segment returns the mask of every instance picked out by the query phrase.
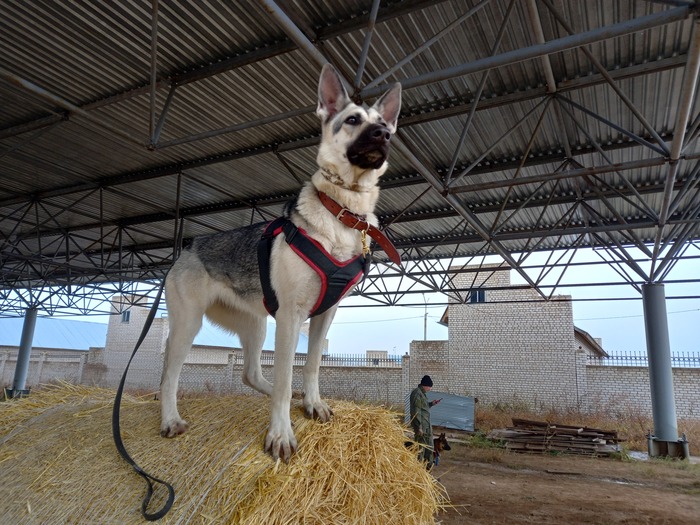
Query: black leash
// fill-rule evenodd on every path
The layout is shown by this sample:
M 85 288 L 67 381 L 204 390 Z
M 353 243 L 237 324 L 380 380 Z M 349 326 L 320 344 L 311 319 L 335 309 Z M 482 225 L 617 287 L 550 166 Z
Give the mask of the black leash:
M 146 336 L 155 317 L 164 287 L 165 278 L 164 277 L 140 335 L 122 376 L 115 398 L 112 417 L 112 429 L 114 442 L 118 452 L 125 461 L 132 466 L 136 473 L 143 477 L 147 484 L 147 491 L 141 507 L 141 512 L 144 518 L 149 521 L 159 520 L 169 512 L 174 502 L 175 494 L 172 485 L 147 473 L 133 460 L 127 451 L 122 440 L 120 429 L 120 406 L 125 382 L 130 365 L 136 353 Z M 154 483 L 162 484 L 168 489 L 168 498 L 162 508 L 152 513 L 147 512 L 154 490 Z
M 114 443 L 120 455 L 147 483 L 147 492 L 142 503 L 141 512 L 143 517 L 148 521 L 156 521 L 165 516 L 171 510 L 175 497 L 174 488 L 168 483 L 152 476 L 143 470 L 129 455 L 122 440 L 120 428 L 120 407 L 127 374 L 132 361 L 137 351 L 144 340 L 153 322 L 159 306 L 168 272 L 167 271 L 162 280 L 154 301 L 133 351 L 128 361 L 120 381 L 115 397 L 112 416 L 112 430 Z M 154 492 L 154 483 L 161 484 L 167 488 L 168 498 L 164 505 L 157 511 L 150 514 L 147 510 Z M 181 250 L 184 228 L 184 220 L 180 219 L 176 235 L 173 256 L 173 262 L 178 258 Z

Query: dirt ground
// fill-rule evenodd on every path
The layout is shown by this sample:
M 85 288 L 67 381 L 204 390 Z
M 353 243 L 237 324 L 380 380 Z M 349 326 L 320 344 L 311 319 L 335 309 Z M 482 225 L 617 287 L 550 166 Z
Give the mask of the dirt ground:
M 444 525 L 471 524 L 536 524 L 540 525 L 617 524 L 645 524 L 696 525 L 700 523 L 700 465 L 696 461 L 646 460 L 621 461 L 617 459 L 562 455 L 534 455 L 510 452 L 500 449 L 479 449 L 453 443 L 452 450 L 443 452 L 433 473 L 445 487 L 454 507 L 437 516 L 438 522 Z

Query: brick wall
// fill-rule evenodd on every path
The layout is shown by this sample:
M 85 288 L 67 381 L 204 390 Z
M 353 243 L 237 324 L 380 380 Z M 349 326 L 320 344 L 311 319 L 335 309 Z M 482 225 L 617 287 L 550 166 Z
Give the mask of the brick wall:
M 436 390 L 477 397 L 481 402 L 490 403 L 525 405 L 535 408 L 577 408 L 583 410 L 602 410 L 611 413 L 638 413 L 649 418 L 652 414 L 648 368 L 643 367 L 587 365 L 586 352 L 576 349 L 569 354 L 573 371 L 573 387 L 576 398 L 568 396 L 569 404 L 549 401 L 561 389 L 559 375 L 540 377 L 541 390 L 535 391 L 532 386 L 538 382 L 533 379 L 541 372 L 536 366 L 543 360 L 531 352 L 515 351 L 502 357 L 500 363 L 486 363 L 482 355 L 468 356 L 459 356 L 450 360 L 448 341 L 414 341 L 411 345 L 410 365 L 407 366 L 410 385 L 417 385 L 423 374 L 429 374 L 433 379 Z M 673 377 L 677 416 L 682 419 L 700 419 L 700 368 L 673 368 Z M 450 367 L 441 364 L 435 356 L 442 356 L 444 363 L 453 363 Z M 461 369 L 469 362 L 470 370 Z M 472 384 L 468 385 L 469 378 L 473 378 Z M 566 379 L 571 380 L 567 370 Z
M 30 387 L 56 380 L 63 380 L 79 383 L 84 365 L 87 360 L 87 352 L 48 348 L 35 348 L 31 350 L 26 382 L 26 386 Z M 0 347 L 0 386 L 12 386 L 17 362 L 18 347 Z
M 652 416 L 649 374 L 647 367 L 613 366 L 586 366 L 586 372 L 589 388 L 589 405 L 613 413 L 638 413 L 645 416 Z M 694 368 L 673 368 L 673 382 L 677 417 L 681 419 L 700 419 L 700 369 Z
M 410 358 L 408 361 L 408 388 L 407 393 L 418 385 L 421 379 L 425 374 L 430 375 L 434 383 L 434 390 L 449 393 L 455 393 L 451 372 L 450 348 L 447 341 L 413 341 L 410 346 Z
M 398 406 L 403 404 L 403 369 L 399 367 L 367 366 L 340 366 L 330 364 L 322 365 L 319 377 L 319 386 L 321 394 L 325 397 Z M 180 389 L 193 392 L 235 393 L 256 394 L 257 392 L 242 383 L 243 363 L 242 351 L 238 349 L 202 349 L 194 348 L 183 368 L 180 378 Z M 292 388 L 299 391 L 303 390 L 303 378 L 302 373 L 305 355 L 297 355 L 293 369 Z M 143 389 L 158 390 L 161 373 L 151 375 L 149 380 L 136 383 L 132 380 L 131 385 Z M 273 359 L 266 355 L 262 369 L 263 377 L 273 382 Z M 207 359 L 213 351 L 220 356 L 215 360 Z M 105 386 L 117 386 L 113 381 L 102 381 Z M 162 369 L 162 356 L 158 366 Z M 200 356 L 205 357 L 204 361 L 197 360 Z
M 446 356 L 450 373 L 449 380 L 451 393 L 478 397 L 483 402 L 513 402 L 524 403 L 534 408 L 576 406 L 581 396 L 582 380 L 586 376 L 578 371 L 580 364 L 576 352 L 571 301 L 568 296 L 558 296 L 548 302 L 541 302 L 535 291 L 524 289 L 497 290 L 492 288 L 510 286 L 509 271 L 493 268 L 480 273 L 459 275 L 454 284 L 459 287 L 479 287 L 485 290 L 486 302 L 449 305 L 450 338 L 447 344 Z
M 107 367 L 103 380 L 104 384 L 116 387 L 122 375 L 127 362 L 133 351 L 149 312 L 149 308 L 136 306 L 127 309 L 128 315 L 121 314 L 109 316 L 108 337 L 102 363 Z M 168 323 L 166 318 L 155 318 L 130 367 L 126 383 L 126 388 L 145 389 L 152 389 L 159 384 L 162 370 L 162 355 L 168 331 Z M 122 311 L 120 304 L 121 298 L 117 296 L 113 301 L 115 311 Z M 129 305 L 127 301 L 123 299 L 124 305 Z
M 534 291 L 513 289 L 495 290 L 510 286 L 509 271 L 492 268 L 485 271 L 463 275 L 454 283 L 458 287 L 484 288 L 486 303 L 450 304 L 449 309 L 449 341 L 414 341 L 411 345 L 411 355 L 409 371 L 410 384 L 416 385 L 424 373 L 431 375 L 437 389 L 455 394 L 478 397 L 481 402 L 524 405 L 534 408 L 549 408 L 617 411 L 652 416 L 648 368 L 641 367 L 588 366 L 584 342 L 575 335 L 570 297 L 560 296 L 549 302 L 541 302 Z M 700 368 L 674 368 L 673 372 L 677 414 L 679 418 L 700 419 Z
M 333 398 L 347 399 L 360 402 L 367 402 L 383 404 L 389 406 L 403 406 L 404 389 L 402 381 L 402 369 L 394 367 L 390 368 L 376 367 L 341 367 L 330 366 L 321 368 L 319 380 L 319 386 L 322 395 Z

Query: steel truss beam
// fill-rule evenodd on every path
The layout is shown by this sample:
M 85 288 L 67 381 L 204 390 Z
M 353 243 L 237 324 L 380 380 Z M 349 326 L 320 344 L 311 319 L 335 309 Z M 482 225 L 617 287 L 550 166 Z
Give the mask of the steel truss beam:
M 490 247 L 519 272 L 529 286 L 538 290 L 550 286 L 528 274 L 521 262 L 540 247 L 543 240 L 565 236 L 579 236 L 576 246 L 593 245 L 593 241 L 603 246 L 618 259 L 606 263 L 625 264 L 644 279 L 638 282 L 626 275 L 626 281 L 634 286 L 666 274 L 699 232 L 700 210 L 697 169 L 684 179 L 677 180 L 677 163 L 694 159 L 689 156 L 681 159 L 681 151 L 700 129 L 700 115 L 686 132 L 689 114 L 676 124 L 671 159 L 666 157 L 669 151 L 664 142 L 630 102 L 627 106 L 647 130 L 649 137 L 642 137 L 618 126 L 563 97 L 560 93 L 607 82 L 626 104 L 630 100 L 615 86 L 615 80 L 685 65 L 691 78 L 697 54 L 693 49 L 688 56 L 662 60 L 658 63 L 633 66 L 609 73 L 593 60 L 599 71 L 597 76 L 557 84 L 547 64 L 548 54 L 688 18 L 694 9 L 685 5 L 656 14 L 582 34 L 573 34 L 548 0 L 542 1 L 571 34 L 567 37 L 496 56 L 498 38 L 493 48 L 493 56 L 455 67 L 408 79 L 403 82 L 405 89 L 481 71 L 486 79 L 487 72 L 499 66 L 536 58 L 542 61 L 547 79 L 547 88 L 482 100 L 477 96 L 473 101 L 445 101 L 443 107 L 427 114 L 420 108 L 406 108 L 400 123 L 401 128 L 451 116 L 469 113 L 464 136 L 473 112 L 525 100 L 535 100 L 556 92 L 559 99 L 609 126 L 636 143 L 663 156 L 647 160 L 648 166 L 673 164 L 665 188 L 668 195 L 659 218 L 639 197 L 645 190 L 628 185 L 621 189 L 606 183 L 601 186 L 590 183 L 590 177 L 615 172 L 623 183 L 627 182 L 620 172 L 635 168 L 634 163 L 612 166 L 584 167 L 558 170 L 546 176 L 530 177 L 520 176 L 520 171 L 529 155 L 530 145 L 516 164 L 516 177 L 508 180 L 457 186 L 457 182 L 468 176 L 503 170 L 503 164 L 484 170 L 478 163 L 488 157 L 489 150 L 465 166 L 457 166 L 457 150 L 449 169 L 439 169 L 418 156 L 414 148 L 398 137 L 396 149 L 409 159 L 423 179 L 417 179 L 413 173 L 409 182 L 427 184 L 443 196 L 450 209 L 442 212 L 444 216 L 461 218 L 464 232 L 446 235 L 441 241 L 397 238 L 396 243 L 413 262 L 426 260 L 425 247 L 458 245 L 451 260 L 459 253 L 458 244 L 467 243 Z M 34 212 L 37 216 L 35 230 L 18 235 L 12 234 L 0 240 L 1 258 L 9 280 L 19 285 L 37 276 L 61 284 L 57 289 L 44 284 L 36 289 L 28 289 L 25 295 L 13 289 L 0 292 L 0 303 L 20 304 L 26 299 L 52 305 L 50 298 L 80 287 L 100 293 L 125 293 L 128 287 L 123 280 L 115 286 L 108 281 L 115 275 L 124 276 L 133 271 L 130 282 L 147 281 L 160 278 L 172 257 L 170 251 L 165 255 L 159 252 L 173 247 L 171 237 L 146 244 L 122 242 L 139 224 L 185 218 L 191 219 L 207 213 L 276 204 L 288 196 L 263 196 L 250 202 L 230 201 L 210 207 L 184 208 L 143 215 L 109 223 L 103 220 L 101 210 L 91 223 L 74 227 L 48 227 L 61 212 L 51 214 L 46 206 L 52 197 L 76 194 L 81 200 L 86 192 L 103 191 L 118 185 L 154 178 L 176 175 L 182 178 L 183 171 L 253 155 L 283 152 L 315 145 L 318 138 L 292 138 L 283 145 L 263 144 L 244 152 L 229 152 L 222 155 L 131 173 L 122 174 L 97 181 L 47 190 L 35 194 L 13 197 L 0 202 L 3 207 L 18 206 L 14 213 L 18 226 L 27 214 Z M 30 85 L 0 69 L 0 77 L 30 90 L 50 102 L 113 132 L 122 138 L 133 140 L 118 129 L 111 129 L 109 124 L 89 114 L 88 110 L 149 93 L 151 98 L 149 136 L 147 141 L 137 143 L 146 147 L 166 147 L 252 127 L 312 111 L 311 107 L 297 109 L 230 127 L 159 144 L 158 139 L 177 85 L 197 80 L 255 60 L 261 60 L 299 47 L 320 64 L 327 60 L 308 38 L 309 28 L 300 29 L 273 1 L 261 0 L 289 35 L 291 41 L 231 61 L 226 64 L 200 70 L 178 79 L 177 73 L 167 81 L 157 81 L 155 74 L 158 0 L 153 0 L 152 64 L 150 84 L 83 107 L 62 100 L 34 85 Z M 454 286 L 451 279 L 441 280 L 434 275 L 439 263 L 433 260 L 426 269 L 419 271 L 417 266 L 395 275 L 383 270 L 366 281 L 359 293 L 367 297 L 383 297 L 391 304 L 399 304 L 408 295 L 429 291 L 447 293 L 451 300 L 466 302 L 470 290 Z M 511 231 L 506 227 L 510 218 L 526 209 L 548 208 L 558 200 L 554 191 L 545 199 L 535 197 L 537 189 L 523 203 L 509 202 L 509 197 L 514 188 L 548 184 L 554 189 L 558 182 L 568 178 L 580 179 L 589 190 L 552 225 L 543 221 L 544 211 L 529 231 Z M 650 276 L 641 271 L 620 241 L 606 236 L 610 231 L 626 234 L 630 242 L 645 252 L 648 240 L 635 237 L 637 230 L 658 227 L 653 260 L 673 241 L 677 242 Z M 463 195 L 473 191 L 497 188 L 508 189 L 500 203 L 479 208 L 478 203 L 466 201 Z M 607 202 L 612 196 L 639 200 L 638 208 L 646 217 L 639 219 L 625 219 Z M 0 130 L 0 138 L 58 122 L 66 116 L 60 114 L 48 119 L 25 123 L 8 130 Z M 527 240 L 531 250 L 516 260 L 502 243 L 515 240 Z M 22 242 L 29 239 L 47 239 L 38 257 L 22 255 Z M 369 16 L 354 24 L 370 20 L 370 25 L 388 18 L 390 9 L 380 9 L 376 1 Z M 155 91 L 167 87 L 171 90 L 156 123 Z M 359 98 L 373 98 L 383 89 L 376 80 L 360 91 Z M 397 223 L 421 219 L 402 210 L 395 213 L 403 218 L 393 221 L 389 215 L 382 219 Z M 569 162 L 575 154 L 565 139 L 559 160 Z M 77 232 L 99 228 L 101 233 L 97 241 L 80 237 Z M 389 288 L 384 280 L 398 278 L 405 282 L 405 288 Z M 573 220 L 573 214 L 580 207 L 587 217 L 585 226 Z M 423 7 L 432 2 L 401 2 L 403 10 Z M 479 217 L 498 211 L 498 217 L 488 227 Z M 362 76 L 362 55 L 354 83 L 357 92 Z M 614 216 L 608 219 L 596 209 L 600 202 Z M 605 159 L 605 149 L 590 138 L 591 144 Z M 50 216 L 40 223 L 38 215 L 39 206 Z M 355 30 L 358 26 L 343 25 L 342 31 Z M 666 225 L 671 227 L 670 233 L 664 237 L 662 231 Z M 462 170 L 456 178 L 451 178 L 455 168 Z M 690 89 L 698 78 L 695 68 L 695 81 L 687 80 Z M 681 194 L 690 198 L 681 207 Z M 367 48 L 371 34 L 369 30 L 363 49 Z M 513 211 L 511 215 L 501 220 L 504 211 Z M 324 31 L 325 38 L 331 38 L 334 32 Z M 105 258 L 105 243 L 112 245 Z M 384 189 L 389 189 L 393 182 L 387 181 Z M 85 291 L 83 297 L 88 298 L 92 292 Z M 415 49 L 418 54 L 427 45 Z M 567 113 L 568 117 L 575 121 L 573 113 Z M 584 235 L 589 235 L 589 241 L 583 242 Z M 552 104 L 551 108 L 559 108 L 561 104 Z M 146 290 L 153 284 L 145 283 Z
M 317 145 L 318 137 L 312 138 L 286 137 L 278 146 L 273 144 L 261 144 L 239 152 L 235 151 L 219 154 L 214 157 L 205 157 L 191 161 L 108 177 L 91 182 L 56 188 L 0 201 L 0 206 L 15 204 L 35 198 L 64 195 L 96 188 L 172 175 L 180 171 L 277 151 L 282 152 Z M 685 65 L 685 57 L 660 60 L 656 63 L 631 66 L 609 73 L 595 75 L 585 79 L 578 79 L 562 83 L 559 92 L 590 87 L 607 81 L 626 78 L 643 74 L 648 74 Z M 452 100 L 434 102 L 430 108 L 404 108 L 403 113 L 408 115 L 400 119 L 399 126 L 403 127 L 437 120 L 466 113 L 472 110 L 472 103 L 460 104 Z M 495 107 L 540 98 L 546 94 L 544 90 L 534 89 L 525 92 L 497 97 L 488 96 L 486 101 L 478 101 L 477 110 L 485 110 Z M 229 127 L 217 134 L 226 133 L 249 128 L 290 117 L 312 112 L 316 108 L 311 106 Z M 473 72 L 486 71 L 496 66 L 487 63 Z M 608 38 L 604 32 L 598 32 L 595 38 L 600 39 Z M 195 140 L 216 136 L 208 132 Z M 540 49 L 534 56 L 546 56 L 546 52 Z M 124 99 L 116 95 L 110 103 L 118 102 Z M 462 76 L 458 72 L 446 79 Z M 660 26 L 668 21 L 657 21 Z M 0 139 L 5 136 L 0 129 Z
M 257 62 L 295 51 L 297 47 L 291 40 L 288 39 L 257 47 L 253 50 L 228 56 L 214 58 L 202 64 L 195 64 L 183 71 L 172 72 L 164 79 L 154 81 L 152 73 L 148 83 L 144 83 L 124 91 L 105 96 L 99 100 L 71 106 L 86 112 L 127 101 L 147 94 L 151 95 L 153 89 L 173 88 L 206 79 Z M 400 0 L 393 2 L 387 2 L 377 10 L 375 23 L 382 23 L 443 2 L 446 0 Z M 321 42 L 338 37 L 364 28 L 367 24 L 368 16 L 359 15 L 337 24 L 321 29 L 316 35 L 316 41 Z M 70 119 L 70 114 L 61 113 L 15 125 L 0 131 L 0 139 L 7 138 L 55 124 Z M 157 25 L 157 8 L 153 8 L 154 26 Z M 151 49 L 151 64 L 153 73 L 153 49 Z M 152 30 L 151 38 L 155 42 L 157 37 Z
M 241 158 L 244 152 L 231 152 L 230 154 L 218 155 L 216 159 L 198 159 L 193 162 L 161 167 L 141 172 L 129 173 L 107 178 L 85 185 L 57 188 L 40 193 L 39 197 L 62 195 L 98 186 L 102 187 L 117 184 L 146 180 L 153 177 L 170 175 L 179 170 L 198 167 Z M 412 112 L 423 117 L 402 117 L 401 123 L 402 127 L 444 118 L 451 115 L 457 115 L 473 109 L 471 104 L 464 106 L 455 105 L 453 100 L 443 102 L 437 102 L 432 105 L 430 115 L 422 108 L 408 109 L 409 116 Z M 682 66 L 686 57 L 680 56 L 662 60 L 655 64 L 646 64 L 620 69 L 606 75 L 611 79 L 624 78 Z M 489 97 L 487 101 L 480 102 L 480 110 L 539 97 L 543 94 L 540 90 L 531 90 L 530 92 L 520 93 L 515 96 Z M 599 75 L 588 78 L 565 82 L 560 87 L 559 92 L 596 85 L 607 80 Z M 315 145 L 317 140 L 285 138 L 284 151 Z M 250 155 L 268 153 L 273 145 L 261 145 L 246 152 Z M 263 118 L 262 120 L 235 126 L 235 129 L 243 129 L 271 121 Z M 313 111 L 312 107 L 294 110 L 295 115 L 303 111 Z M 1 201 L 0 205 L 16 203 L 16 199 Z M 291 113 L 284 113 L 279 118 L 288 118 Z M 30 199 L 38 195 L 34 194 L 23 199 Z M 451 107 L 439 109 L 443 104 Z

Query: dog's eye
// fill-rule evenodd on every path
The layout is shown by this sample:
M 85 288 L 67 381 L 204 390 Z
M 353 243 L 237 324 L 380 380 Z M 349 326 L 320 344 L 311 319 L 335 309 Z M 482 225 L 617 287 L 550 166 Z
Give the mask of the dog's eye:
M 361 122 L 360 121 L 358 117 L 353 115 L 346 118 L 345 123 L 353 126 L 357 125 Z

